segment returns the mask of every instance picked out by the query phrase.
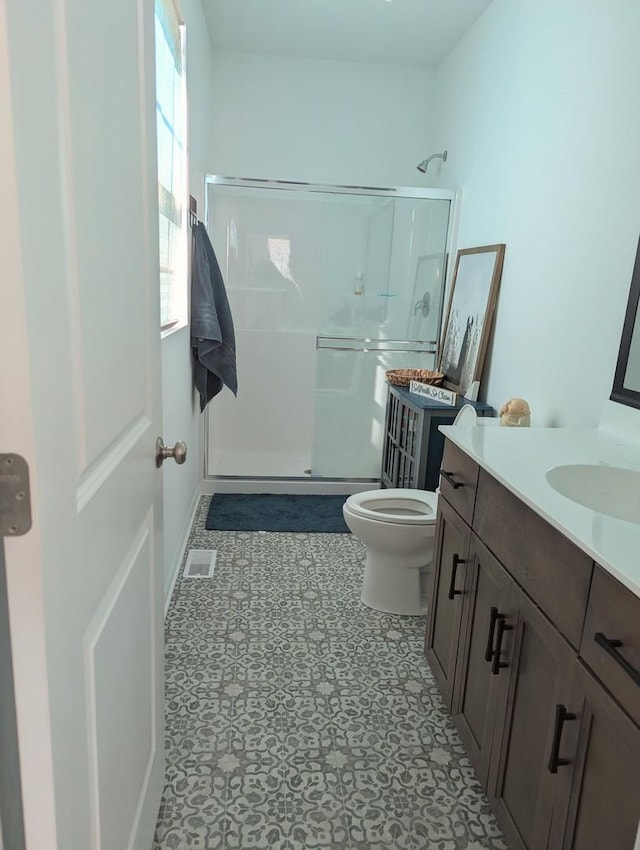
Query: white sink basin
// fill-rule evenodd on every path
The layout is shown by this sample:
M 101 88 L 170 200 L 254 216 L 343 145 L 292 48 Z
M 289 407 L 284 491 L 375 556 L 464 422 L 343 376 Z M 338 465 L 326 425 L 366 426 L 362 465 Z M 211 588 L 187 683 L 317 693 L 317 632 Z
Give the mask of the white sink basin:
M 553 467 L 546 474 L 546 478 L 551 487 L 570 500 L 596 512 L 634 523 L 640 524 L 640 471 L 601 465 L 576 464 Z

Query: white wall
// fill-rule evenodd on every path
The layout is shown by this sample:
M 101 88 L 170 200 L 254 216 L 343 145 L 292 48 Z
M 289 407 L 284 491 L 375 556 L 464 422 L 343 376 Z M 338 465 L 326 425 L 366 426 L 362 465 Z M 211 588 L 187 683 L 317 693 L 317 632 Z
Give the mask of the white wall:
M 441 184 L 463 189 L 458 247 L 505 241 L 507 247 L 490 368 L 481 393 L 495 407 L 514 394 L 530 400 L 534 425 L 596 425 L 610 393 L 640 225 L 640 171 L 637 162 L 640 145 L 640 55 L 640 4 L 635 0 L 562 0 L 495 0 L 437 71 L 438 123 L 434 149 L 448 148 L 450 158 L 441 171 Z
M 427 69 L 349 62 L 327 61 L 214 50 L 212 108 L 214 122 L 209 166 L 212 172 L 227 176 L 269 178 L 310 182 L 389 186 L 400 185 L 431 185 L 430 180 L 416 171 L 416 164 L 433 151 L 430 108 L 435 73 Z
M 165 590 L 169 592 L 203 478 L 202 443 L 202 419 L 193 390 L 189 327 L 185 327 L 166 336 L 162 341 L 163 431 L 165 443 L 172 446 L 180 438 L 188 444 L 188 457 L 183 467 L 167 460 L 163 468 Z M 211 50 L 200 0 L 180 0 L 179 5 L 186 27 L 187 80 L 189 108 L 189 191 L 198 201 L 199 218 L 204 218 L 204 176 L 208 169 L 209 149 L 211 126 L 209 101 L 211 88 Z

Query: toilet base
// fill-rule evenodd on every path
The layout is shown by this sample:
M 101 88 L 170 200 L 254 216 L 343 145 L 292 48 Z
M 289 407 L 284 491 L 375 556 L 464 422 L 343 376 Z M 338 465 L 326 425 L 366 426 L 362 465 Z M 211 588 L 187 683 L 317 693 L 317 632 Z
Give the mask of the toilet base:
M 385 613 L 408 616 L 423 616 L 427 613 L 426 594 L 426 586 L 428 562 L 420 566 L 398 568 L 397 559 L 378 554 L 372 558 L 368 553 L 365 562 L 365 568 L 361 598 L 362 603 L 372 609 Z

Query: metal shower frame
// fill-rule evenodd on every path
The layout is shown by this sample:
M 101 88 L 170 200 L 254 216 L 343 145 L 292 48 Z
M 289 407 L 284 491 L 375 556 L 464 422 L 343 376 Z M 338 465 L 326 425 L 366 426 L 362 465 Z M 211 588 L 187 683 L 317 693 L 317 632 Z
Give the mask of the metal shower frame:
M 208 189 L 210 185 L 265 189 L 277 189 L 291 191 L 315 192 L 327 194 L 365 195 L 391 198 L 400 198 L 432 200 L 448 200 L 451 204 L 446 244 L 445 248 L 447 259 L 451 258 L 456 243 L 459 218 L 460 194 L 459 190 L 413 187 L 386 187 L 333 184 L 324 184 L 259 178 L 235 177 L 206 174 L 204 181 L 204 224 L 208 228 L 209 221 L 209 202 Z M 293 478 L 289 476 L 216 476 L 208 473 L 208 458 L 209 406 L 204 411 L 204 428 L 203 477 L 206 482 L 229 480 L 238 481 L 281 482 L 290 481 L 311 483 L 313 479 L 307 478 Z M 443 303 L 449 290 L 454 263 L 447 262 Z M 365 479 L 339 478 L 323 478 L 321 482 L 357 482 Z

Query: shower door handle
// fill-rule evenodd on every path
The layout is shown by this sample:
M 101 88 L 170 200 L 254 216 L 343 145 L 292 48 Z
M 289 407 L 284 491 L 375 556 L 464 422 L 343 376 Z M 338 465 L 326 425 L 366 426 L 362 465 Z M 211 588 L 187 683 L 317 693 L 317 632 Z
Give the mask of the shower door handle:
M 373 337 L 362 338 L 331 336 L 316 336 L 316 350 L 349 351 L 367 353 L 424 353 L 435 354 L 437 342 L 421 340 L 395 340 Z

